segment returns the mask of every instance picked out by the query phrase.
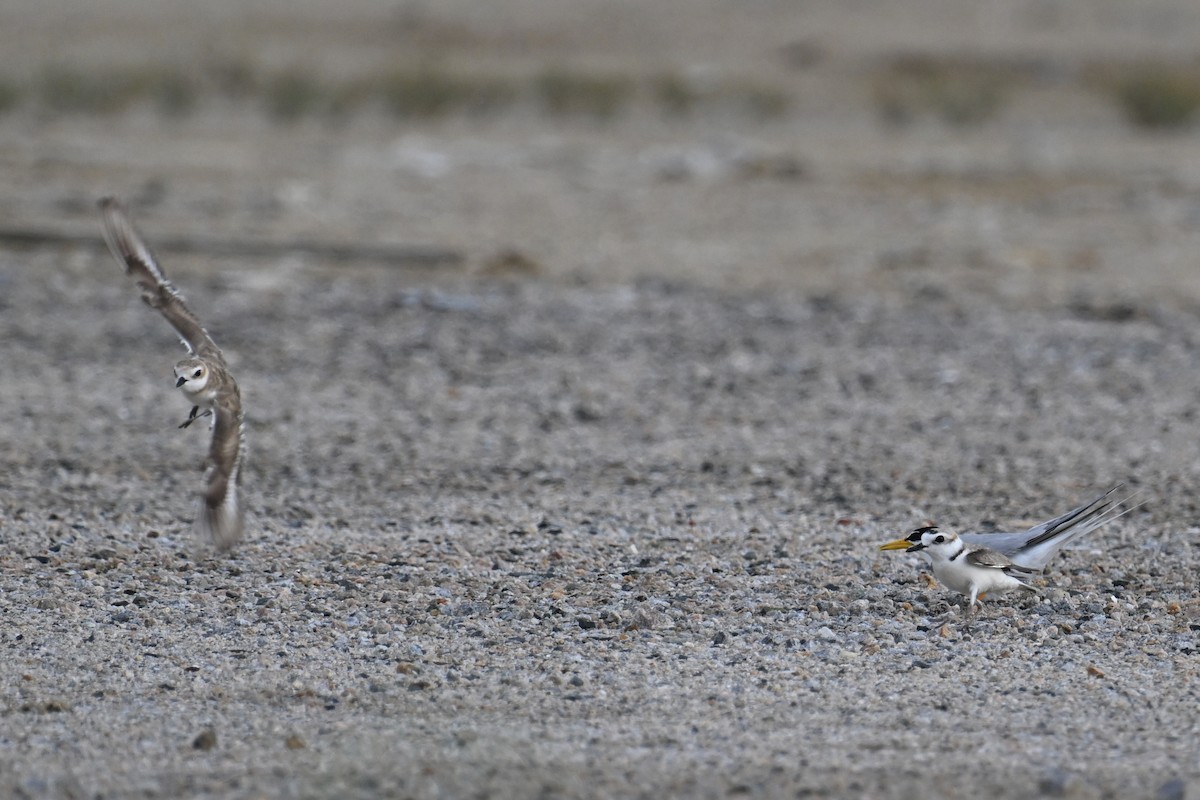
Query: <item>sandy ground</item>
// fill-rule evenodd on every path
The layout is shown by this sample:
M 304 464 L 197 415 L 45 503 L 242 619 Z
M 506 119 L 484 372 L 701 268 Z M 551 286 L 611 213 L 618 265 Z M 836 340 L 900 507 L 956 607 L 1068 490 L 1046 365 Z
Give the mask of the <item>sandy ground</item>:
M 703 65 L 796 83 L 799 105 L 773 121 L 723 113 L 671 120 L 644 108 L 601 124 L 518 109 L 496 117 L 403 123 L 368 113 L 341 126 L 311 119 L 289 127 L 212 103 L 179 120 L 139 107 L 109 118 L 14 111 L 0 118 L 4 229 L 47 232 L 46 244 L 0 249 L 0 640 L 0 794 L 23 797 L 959 797 L 1195 797 L 1200 791 L 1197 561 L 1200 149 L 1194 130 L 1153 136 L 1128 127 L 1105 100 L 1068 82 L 1034 85 L 980 128 L 880 124 L 863 77 L 879 57 L 917 49 L 1085 60 L 1184 51 L 1200 27 L 1191 4 L 1025 4 L 968 14 L 932 1 L 880 9 L 867 27 L 845 3 L 653 5 L 524 2 L 480 18 L 464 2 L 382 8 L 366 2 L 330 21 L 318 5 L 206 7 L 45 4 L 42 14 L 0 9 L 5 67 L 62 60 L 50 33 L 68 29 L 82 63 L 122 63 L 121 43 L 156 30 L 146 50 L 196 56 L 211 41 L 256 46 L 277 63 L 323 54 L 340 70 L 381 56 L 397 30 L 419 30 L 506 68 L 564 60 L 648 70 Z M 282 244 L 253 259 L 161 250 L 163 264 L 226 352 L 245 393 L 250 444 L 246 541 L 226 556 L 188 535 L 206 432 L 176 429 L 188 409 L 171 385 L 170 366 L 183 352 L 102 249 L 93 201 L 111 191 L 125 196 L 149 240 Z M 918 557 L 878 552 L 877 545 L 926 521 L 973 530 L 1018 528 L 1061 512 L 1123 481 L 1140 506 L 1056 560 L 1035 595 L 990 598 L 972 622 Z M 437 248 L 462 259 L 427 267 L 288 252 L 298 241 Z M 819 43 L 819 63 L 796 73 L 779 60 L 780 46 Z

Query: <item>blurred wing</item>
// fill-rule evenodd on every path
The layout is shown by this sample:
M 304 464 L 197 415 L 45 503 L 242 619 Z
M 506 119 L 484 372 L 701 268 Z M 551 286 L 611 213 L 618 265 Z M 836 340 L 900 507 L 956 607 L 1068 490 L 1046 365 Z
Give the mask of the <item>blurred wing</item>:
M 166 277 L 149 248 L 134 226 L 118 200 L 112 197 L 105 197 L 99 203 L 102 212 L 104 236 L 109 248 L 133 278 L 141 290 L 143 300 L 151 307 L 159 311 L 176 330 L 191 353 L 223 363 L 221 352 L 199 321 L 186 305 L 182 297 Z
M 197 533 L 211 540 L 219 550 L 227 550 L 239 540 L 242 534 L 244 513 L 239 494 L 241 474 L 240 469 L 245 450 L 244 429 L 239 396 L 235 387 L 226 398 L 219 399 L 213 408 L 214 422 L 205 478 L 205 485 L 195 526 Z

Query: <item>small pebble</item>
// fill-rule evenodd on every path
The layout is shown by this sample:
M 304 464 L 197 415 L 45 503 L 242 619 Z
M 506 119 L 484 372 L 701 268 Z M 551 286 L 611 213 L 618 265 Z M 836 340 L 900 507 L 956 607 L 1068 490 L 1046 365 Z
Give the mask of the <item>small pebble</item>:
M 208 728 L 199 733 L 193 740 L 192 747 L 197 750 L 208 751 L 216 747 L 217 743 L 217 737 L 214 729 Z

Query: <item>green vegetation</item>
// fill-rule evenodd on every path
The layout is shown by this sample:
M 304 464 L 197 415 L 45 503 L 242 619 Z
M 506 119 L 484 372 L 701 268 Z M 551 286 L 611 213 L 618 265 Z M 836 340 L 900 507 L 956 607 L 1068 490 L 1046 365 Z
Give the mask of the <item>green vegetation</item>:
M 216 92 L 225 97 L 236 100 L 250 97 L 260 89 L 261 76 L 250 62 L 238 59 L 228 60 L 213 61 L 205 70 L 205 77 Z
M 6 81 L 0 81 L 0 114 L 7 112 L 18 106 L 22 98 L 22 90 L 14 84 Z
M 782 117 L 792 108 L 791 92 L 776 85 L 743 80 L 694 82 L 674 72 L 638 77 L 555 67 L 525 77 L 453 71 L 423 64 L 338 79 L 301 67 L 268 71 L 241 60 L 218 61 L 189 70 L 170 65 L 147 65 L 132 69 L 89 70 L 61 65 L 47 68 L 30 86 L 0 82 L 0 113 L 27 102 L 56 114 L 115 114 L 137 106 L 150 107 L 166 118 L 183 118 L 216 98 L 240 105 L 256 106 L 281 125 L 312 118 L 341 122 L 366 109 L 376 109 L 406 120 L 495 113 L 523 105 L 536 108 L 549 116 L 608 121 L 636 106 L 655 109 L 672 118 L 708 112 L 731 113 L 764 120 Z
M 704 93 L 690 81 L 674 73 L 667 73 L 653 79 L 650 86 L 655 103 L 660 109 L 669 115 L 682 117 L 692 114 L 701 103 L 706 99 Z
M 1200 106 L 1200 70 L 1159 66 L 1138 68 L 1111 82 L 1111 89 L 1126 119 L 1140 127 L 1155 129 L 1173 129 L 1185 127 L 1193 121 Z
M 122 112 L 143 101 L 151 102 L 164 116 L 184 116 L 192 110 L 198 101 L 200 90 L 196 80 L 186 72 L 172 67 L 151 67 L 100 72 L 60 66 L 46 68 L 29 92 L 16 91 L 17 96 L 26 95 L 33 97 L 43 108 L 51 112 L 102 115 Z
M 777 119 L 783 116 L 790 110 L 792 101 L 790 94 L 773 87 L 748 83 L 740 83 L 724 89 L 721 94 L 724 98 L 729 99 L 751 116 L 761 120 Z
M 551 115 L 583 115 L 602 120 L 611 119 L 627 106 L 632 96 L 634 85 L 629 79 L 619 76 L 582 73 L 554 69 L 545 72 L 535 80 L 534 89 L 544 110 Z
M 131 105 L 143 88 L 133 73 L 126 71 L 115 71 L 101 75 L 80 70 L 62 67 L 52 67 L 43 72 L 38 85 L 38 96 L 42 104 L 51 111 L 66 113 L 108 114 L 124 110 Z
M 183 117 L 192 111 L 198 101 L 198 88 L 195 82 L 184 72 L 177 70 L 166 70 L 156 76 L 156 80 L 152 82 L 152 92 L 155 105 L 161 114 L 168 117 Z
M 487 77 L 470 78 L 437 71 L 430 68 L 421 68 L 413 71 L 396 71 L 381 78 L 374 82 L 374 92 L 382 101 L 385 109 L 396 116 L 404 118 L 425 118 L 446 116 L 455 112 L 484 113 L 499 110 L 512 104 L 518 95 L 518 90 L 513 84 L 501 78 Z
M 1079 65 L 982 57 L 961 57 L 906 54 L 889 59 L 879 65 L 870 76 L 872 102 L 882 121 L 899 126 L 929 117 L 958 128 L 979 125 L 999 115 L 1014 92 L 1038 84 L 1061 87 L 1066 85 L 1098 92 L 1113 99 L 1128 122 L 1140 128 L 1163 130 L 1183 128 L 1193 123 L 1200 112 L 1200 62 L 1108 60 Z
M 904 56 L 892 60 L 874 77 L 872 89 L 873 101 L 882 119 L 891 124 L 906 124 L 924 116 L 932 116 L 945 123 L 957 127 L 979 125 L 995 117 L 1003 108 L 1013 87 L 1025 78 L 1022 68 L 1013 64 L 918 56 Z
M 285 125 L 307 119 L 343 121 L 365 109 L 377 109 L 401 119 L 433 119 L 447 116 L 492 114 L 522 106 L 537 108 L 547 115 L 602 121 L 611 120 L 635 107 L 655 109 L 672 118 L 705 113 L 737 114 L 761 121 L 779 118 L 792 109 L 792 93 L 778 85 L 742 79 L 695 81 L 673 72 L 637 77 L 556 67 L 524 77 L 454 71 L 428 65 L 398 68 L 346 78 L 332 78 L 300 66 L 267 72 L 243 60 L 221 60 L 187 70 L 170 64 L 100 70 L 58 65 L 48 67 L 27 85 L 0 79 L 0 114 L 26 103 L 53 114 L 116 114 L 138 106 L 153 109 L 164 118 L 184 118 L 215 99 L 259 109 L 269 118 Z
M 53 114 L 111 115 L 139 106 L 155 109 L 164 118 L 183 118 L 214 99 L 258 109 L 282 125 L 312 118 L 341 123 L 366 110 L 386 113 L 403 120 L 500 113 L 516 107 L 537 108 L 547 115 L 606 122 L 636 107 L 656 110 L 669 119 L 721 113 L 764 121 L 787 117 L 794 107 L 795 93 L 785 84 L 736 78 L 696 79 L 674 72 L 638 76 L 556 67 L 525 76 L 451 70 L 425 63 L 336 79 L 304 67 L 268 71 L 247 60 L 225 59 L 188 69 L 169 64 L 149 64 L 134 68 L 90 69 L 54 64 L 27 81 L 0 79 L 0 115 L 26 104 Z M 898 126 L 929 118 L 959 129 L 981 125 L 1001 114 L 1013 94 L 1038 83 L 1058 87 L 1071 83 L 1109 96 L 1132 125 L 1151 130 L 1179 129 L 1194 123 L 1200 110 L 1200 64 L 1193 62 L 1100 62 L 1070 69 L 1060 64 L 989 57 L 901 54 L 879 63 L 868 75 L 872 104 L 883 122 Z
M 689 116 L 698 111 L 720 109 L 761 120 L 775 119 L 784 116 L 792 108 L 793 98 L 790 93 L 776 86 L 744 80 L 701 85 L 675 73 L 665 73 L 651 79 L 648 83 L 649 93 L 654 105 L 668 116 L 679 117 Z
M 263 101 L 270 116 L 277 121 L 286 122 L 293 122 L 304 116 L 310 115 L 328 105 L 328 92 L 312 74 L 301 70 L 288 70 L 271 77 L 263 83 Z

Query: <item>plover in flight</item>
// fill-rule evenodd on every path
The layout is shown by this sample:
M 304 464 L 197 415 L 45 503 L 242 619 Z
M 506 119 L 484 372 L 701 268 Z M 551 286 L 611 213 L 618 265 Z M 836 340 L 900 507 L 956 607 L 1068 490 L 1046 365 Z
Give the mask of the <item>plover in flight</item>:
M 1000 592 L 1021 587 L 1036 591 L 1024 581 L 1042 572 L 1054 555 L 1066 545 L 1132 510 L 1120 508 L 1129 497 L 1117 503 L 1112 496 L 1122 488 L 1119 484 L 1101 496 L 1062 515 L 1034 526 L 1024 532 L 1006 533 L 956 533 L 933 526 L 918 528 L 905 537 L 882 545 L 882 550 L 924 551 L 930 558 L 934 576 L 949 588 L 970 597 L 968 609 L 973 608 L 978 598 L 987 592 Z
M 242 460 L 245 450 L 243 415 L 239 389 L 218 347 L 165 275 L 118 200 L 107 196 L 100 201 L 105 238 L 111 250 L 140 288 L 142 298 L 150 307 L 159 311 L 178 333 L 190 356 L 175 364 L 176 385 L 192 405 L 190 415 L 179 427 L 186 428 L 199 417 L 211 416 L 211 440 L 205 467 L 204 487 L 194 528 L 200 534 L 211 540 L 220 551 L 233 547 L 242 534 L 244 513 L 239 496 Z

